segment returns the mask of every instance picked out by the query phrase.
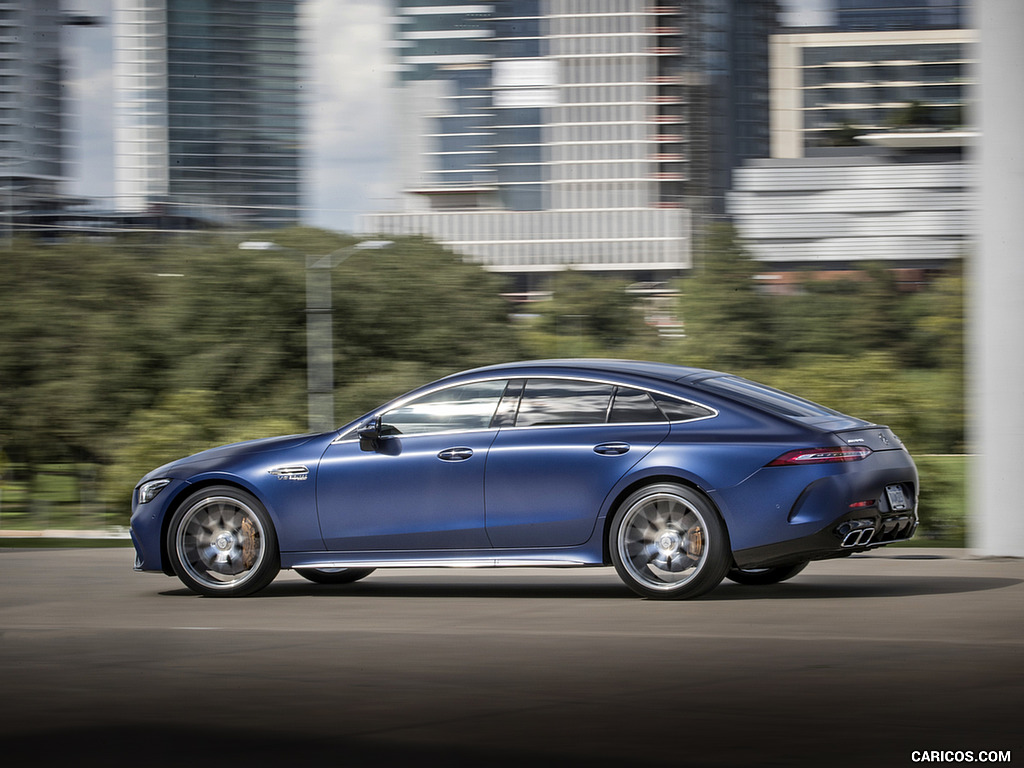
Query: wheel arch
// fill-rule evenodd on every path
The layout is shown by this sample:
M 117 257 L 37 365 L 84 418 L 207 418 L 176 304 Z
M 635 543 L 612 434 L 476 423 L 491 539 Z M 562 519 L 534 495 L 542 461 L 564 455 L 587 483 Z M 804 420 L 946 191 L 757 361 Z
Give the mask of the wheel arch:
M 160 539 L 161 569 L 166 575 L 175 576 L 171 563 L 169 536 L 170 524 L 181 504 L 190 496 L 198 491 L 208 487 L 219 486 L 231 487 L 254 496 L 264 508 L 271 519 L 271 524 L 277 529 L 277 522 L 273 514 L 262 497 L 252 488 L 236 479 L 228 477 L 209 477 L 182 485 L 174 497 L 167 505 L 161 522 Z
M 699 493 L 708 500 L 721 522 L 731 549 L 731 541 L 727 522 L 718 503 L 708 491 L 693 479 L 683 476 L 666 472 L 662 472 L 635 477 L 626 484 L 612 497 L 611 503 L 606 506 L 601 526 L 602 548 L 602 558 L 604 565 L 612 564 L 609 539 L 611 526 L 616 512 L 626 498 L 639 489 L 645 486 L 661 483 L 672 483 L 687 487 Z

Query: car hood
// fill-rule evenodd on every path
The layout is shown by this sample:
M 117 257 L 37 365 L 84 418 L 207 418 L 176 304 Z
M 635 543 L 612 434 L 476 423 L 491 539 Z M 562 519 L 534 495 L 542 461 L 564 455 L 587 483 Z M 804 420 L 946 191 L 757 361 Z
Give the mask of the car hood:
M 201 471 L 219 468 L 232 461 L 256 454 L 295 449 L 323 435 L 314 433 L 266 438 L 230 444 L 209 449 L 174 461 L 157 468 L 146 475 L 140 482 L 161 477 L 184 477 Z

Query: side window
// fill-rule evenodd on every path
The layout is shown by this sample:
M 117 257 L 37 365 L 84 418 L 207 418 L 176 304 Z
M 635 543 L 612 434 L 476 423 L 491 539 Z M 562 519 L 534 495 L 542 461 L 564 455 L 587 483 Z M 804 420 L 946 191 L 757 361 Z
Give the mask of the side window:
M 407 435 L 456 430 L 488 429 L 506 385 L 505 379 L 455 386 L 431 393 L 383 414 L 382 425 L 385 434 L 403 434 Z
M 553 379 L 531 379 L 526 382 L 515 426 L 577 425 L 605 423 L 614 386 L 605 384 Z
M 698 404 L 658 394 L 654 394 L 654 397 L 661 409 L 671 421 L 688 421 L 713 416 L 715 411 Z
M 616 391 L 608 419 L 608 423 L 635 423 L 664 422 L 669 421 L 654 401 L 649 393 L 629 388 L 619 387 Z
M 514 426 L 522 392 L 526 379 L 514 379 L 509 381 L 490 426 L 497 428 Z

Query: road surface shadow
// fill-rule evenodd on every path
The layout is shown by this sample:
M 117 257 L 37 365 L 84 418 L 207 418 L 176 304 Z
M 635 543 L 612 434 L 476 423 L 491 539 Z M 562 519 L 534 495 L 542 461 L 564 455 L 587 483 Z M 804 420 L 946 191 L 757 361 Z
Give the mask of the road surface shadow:
M 590 768 L 621 768 L 621 761 L 606 760 L 594 755 L 573 759 L 537 744 L 534 749 L 503 745 L 494 749 L 475 749 L 456 744 L 442 746 L 414 745 L 391 745 L 378 738 L 303 736 L 257 730 L 222 729 L 192 725 L 184 726 L 140 724 L 101 725 L 93 728 L 64 728 L 57 726 L 32 733 L 8 734 L 3 737 L 5 761 L 10 765 L 40 768 L 119 768 L 123 766 L 144 766 L 148 768 L 179 768 L 190 765 L 244 766 L 248 768 L 279 768 L 298 765 L 316 765 L 334 768 L 407 768 L 411 766 L 437 766 L 445 768 L 518 768 L 556 764 L 562 766 L 586 765 Z
M 386 600 L 396 598 L 470 599 L 490 598 L 495 599 L 641 599 L 621 583 L 560 583 L 557 575 L 545 580 L 528 581 L 520 577 L 488 582 L 446 580 L 442 582 L 425 577 L 399 581 L 394 577 L 375 580 L 372 575 L 363 581 L 346 585 L 322 585 L 291 579 L 280 579 L 249 599 L 265 599 L 306 597 Z M 965 576 L 953 577 L 929 576 L 879 577 L 868 574 L 863 577 L 839 576 L 804 576 L 781 584 L 762 586 L 743 586 L 726 581 L 710 593 L 698 599 L 705 601 L 768 600 L 798 600 L 888 598 L 979 592 L 1008 588 L 1021 584 L 1021 579 Z M 160 591 L 161 595 L 199 597 L 184 588 Z
M 806 578 L 769 586 L 748 586 L 732 584 L 718 588 L 702 599 L 709 600 L 724 600 L 783 599 L 792 600 L 903 597 L 981 592 L 1007 588 L 1022 584 L 1022 579 L 982 577 L 892 577 L 873 577 L 867 575 L 862 579 L 853 580 L 850 576 L 810 576 Z

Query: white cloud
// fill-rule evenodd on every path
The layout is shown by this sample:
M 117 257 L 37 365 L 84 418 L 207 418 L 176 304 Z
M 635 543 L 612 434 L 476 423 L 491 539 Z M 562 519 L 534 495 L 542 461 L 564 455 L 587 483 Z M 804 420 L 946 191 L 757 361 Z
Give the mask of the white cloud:
M 333 229 L 353 229 L 356 215 L 388 207 L 387 198 L 393 195 L 391 86 L 392 78 L 389 50 L 388 5 L 384 0 L 350 0 L 340 3 L 335 0 L 311 0 L 306 6 L 306 20 L 313 55 L 310 62 L 312 92 L 309 104 L 309 223 Z
M 64 30 L 66 45 L 65 57 L 70 68 L 70 77 L 67 82 L 69 101 L 68 125 L 71 131 L 69 157 L 72 180 L 69 193 L 108 201 L 114 194 L 113 112 L 114 108 L 112 34 L 110 23 L 113 0 L 78 0 L 73 7 L 74 12 L 95 15 L 104 20 L 103 26 L 94 27 L 68 27 Z

